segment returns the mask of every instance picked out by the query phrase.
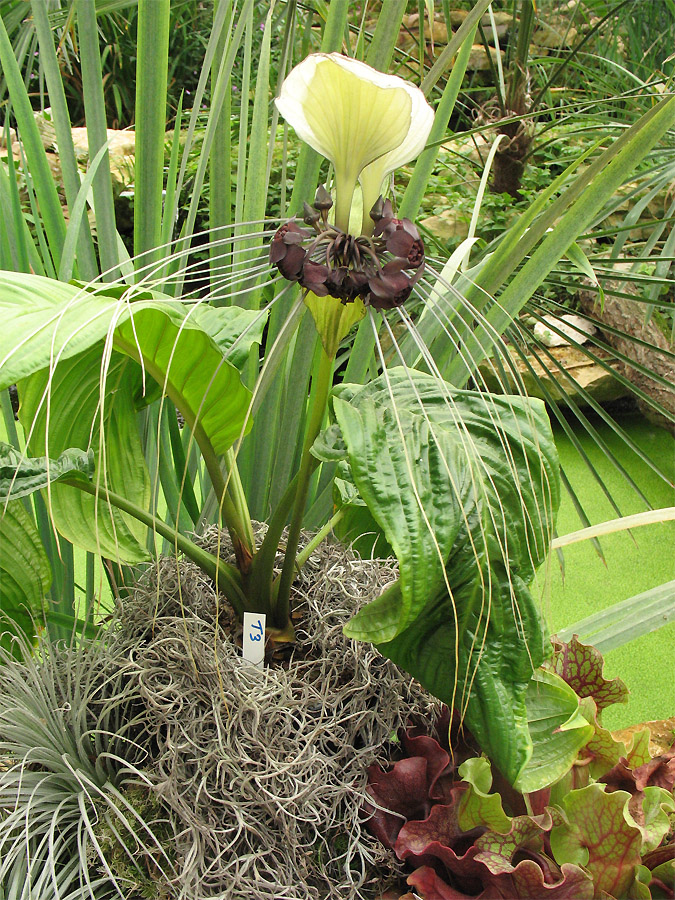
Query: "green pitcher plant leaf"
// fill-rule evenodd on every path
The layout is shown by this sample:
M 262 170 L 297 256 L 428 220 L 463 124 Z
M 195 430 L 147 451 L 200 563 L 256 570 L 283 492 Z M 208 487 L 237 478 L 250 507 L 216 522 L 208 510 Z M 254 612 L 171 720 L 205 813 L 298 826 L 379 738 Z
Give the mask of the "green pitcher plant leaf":
M 639 825 L 630 811 L 631 795 L 624 790 L 606 791 L 604 784 L 594 783 L 578 790 L 570 791 L 561 801 L 560 805 L 566 820 L 552 829 L 550 839 L 552 852 L 558 864 L 575 863 L 584 867 L 592 876 L 597 897 L 603 894 L 615 897 L 632 896 L 641 863 L 641 854 L 660 842 L 668 828 L 668 813 L 673 811 L 675 805 L 671 794 L 661 788 L 647 788 L 638 814 L 645 822 Z
M 378 649 L 421 681 L 432 693 L 464 714 L 468 727 L 504 774 L 514 782 L 532 754 L 525 697 L 534 670 L 545 656 L 541 617 L 527 586 L 546 554 L 559 495 L 556 452 L 543 404 L 516 397 L 495 397 L 453 389 L 435 378 L 415 371 L 393 368 L 365 387 L 346 385 L 334 391 L 333 408 L 348 454 L 351 479 L 399 560 L 400 582 L 358 613 L 344 629 L 348 636 L 377 643 Z M 339 447 L 336 433 L 324 443 Z
M 579 752 L 593 738 L 595 731 L 594 726 L 588 722 L 580 707 L 579 698 L 575 692 L 561 677 L 540 667 L 535 673 L 527 689 L 526 702 L 529 732 L 533 742 L 533 754 L 516 782 L 516 787 L 524 793 L 537 791 L 555 782 L 565 774 L 573 764 Z

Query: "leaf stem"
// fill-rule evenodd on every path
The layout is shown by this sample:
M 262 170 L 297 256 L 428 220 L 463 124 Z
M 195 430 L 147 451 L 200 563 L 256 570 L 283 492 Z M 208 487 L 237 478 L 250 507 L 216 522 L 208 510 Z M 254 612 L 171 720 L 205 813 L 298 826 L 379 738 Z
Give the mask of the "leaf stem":
M 322 347 L 313 401 L 308 428 L 305 438 L 298 477 L 298 488 L 296 493 L 282 570 L 279 580 L 274 612 L 275 624 L 282 628 L 290 617 L 290 591 L 296 568 L 296 554 L 309 488 L 309 481 L 316 463 L 310 451 L 322 425 L 332 384 L 334 356 L 329 356 Z
M 174 547 L 194 562 L 222 589 L 238 616 L 242 617 L 246 606 L 246 601 L 239 571 L 234 567 L 197 546 L 184 536 L 180 534 L 161 520 L 124 497 L 108 490 L 104 486 L 94 484 L 81 478 L 63 479 L 63 483 L 70 485 L 96 497 L 100 497 L 122 511 L 134 517 L 172 543 Z
M 341 507 L 317 533 L 297 556 L 295 562 L 295 568 L 299 571 L 313 552 L 326 538 L 330 534 L 334 527 L 344 516 L 346 512 L 346 507 Z
M 249 517 L 243 516 L 235 504 L 229 492 L 219 459 L 201 426 L 197 425 L 192 429 L 203 458 L 214 490 L 219 502 L 219 508 L 231 539 L 238 567 L 243 574 L 247 573 L 254 553 L 252 529 Z M 236 464 L 232 458 L 232 468 L 229 475 L 230 485 L 236 476 L 235 484 L 240 484 Z

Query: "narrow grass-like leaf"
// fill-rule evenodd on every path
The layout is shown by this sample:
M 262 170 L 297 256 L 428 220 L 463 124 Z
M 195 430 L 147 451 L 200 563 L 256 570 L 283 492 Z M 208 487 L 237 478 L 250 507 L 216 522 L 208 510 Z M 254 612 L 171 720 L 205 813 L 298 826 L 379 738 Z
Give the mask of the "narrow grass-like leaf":
M 93 159 L 108 140 L 107 129 L 95 4 L 92 0 L 76 0 L 77 20 L 82 76 L 82 86 L 86 116 L 89 158 Z M 93 199 L 96 216 L 98 248 L 105 280 L 112 280 L 118 267 L 119 257 L 111 175 L 109 162 L 99 168 L 93 183 Z
M 32 107 L 3 22 L 0 17 L 0 61 L 9 90 L 14 114 L 16 118 L 28 164 L 39 200 L 39 204 L 52 258 L 57 267 L 59 263 L 62 243 L 65 238 L 65 222 L 54 181 L 34 117 Z
M 134 254 L 139 264 L 146 265 L 157 259 L 161 236 L 162 195 L 164 164 L 164 144 L 166 121 L 166 103 L 170 10 L 170 0 L 139 0 L 137 34 L 136 101 L 135 113 L 136 129 L 134 216 Z
M 108 141 L 106 141 L 90 164 L 88 171 L 70 208 L 70 218 L 63 247 L 62 255 L 58 273 L 59 281 L 70 281 L 73 276 L 76 250 L 82 243 L 83 228 L 88 228 L 86 212 L 88 197 L 99 168 L 103 160 L 108 160 Z
M 607 200 L 625 180 L 627 176 L 675 123 L 675 98 L 667 98 L 648 112 L 586 170 L 559 200 L 551 206 L 550 215 L 572 200 L 571 205 L 521 269 L 499 296 L 499 302 L 491 307 L 486 316 L 487 325 L 468 337 L 464 355 L 475 366 L 483 359 L 491 346 L 493 332 L 501 335 L 554 266 L 580 234 L 584 232 Z M 467 376 L 466 365 L 458 354 L 448 367 L 445 378 L 453 383 L 461 385 Z M 515 258 L 505 259 L 499 247 L 491 259 L 492 266 L 498 268 L 497 256 L 507 269 L 512 267 Z M 484 283 L 480 273 L 477 279 L 479 286 Z
M 624 645 L 642 635 L 650 633 L 675 621 L 675 579 L 646 591 L 619 603 L 614 604 L 602 611 L 575 623 L 559 631 L 558 635 L 562 640 L 569 641 L 575 633 L 583 641 L 590 643 L 603 653 Z
M 54 126 L 65 193 L 70 213 L 69 218 L 72 224 L 74 206 L 80 185 L 80 179 L 72 136 L 70 115 L 68 111 L 61 72 L 54 45 L 54 39 L 49 21 L 47 5 L 39 0 L 32 0 L 31 5 L 32 15 L 40 50 L 40 66 L 44 71 L 47 84 L 52 119 Z M 99 272 L 88 220 L 83 216 L 77 243 L 78 270 L 80 277 L 89 280 L 94 279 Z

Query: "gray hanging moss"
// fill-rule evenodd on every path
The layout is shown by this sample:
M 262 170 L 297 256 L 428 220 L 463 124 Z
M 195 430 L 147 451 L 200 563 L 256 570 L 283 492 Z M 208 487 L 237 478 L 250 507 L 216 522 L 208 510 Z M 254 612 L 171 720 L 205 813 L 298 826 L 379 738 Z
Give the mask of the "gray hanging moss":
M 242 661 L 230 613 L 201 571 L 189 562 L 164 559 L 146 574 L 96 653 L 95 671 L 82 663 L 83 650 L 51 648 L 43 663 L 30 665 L 30 679 L 44 677 L 44 668 L 70 672 L 60 691 L 78 694 L 78 722 L 86 705 L 88 728 L 114 730 L 117 736 L 107 741 L 114 758 L 106 759 L 106 782 L 91 803 L 92 828 L 85 830 L 90 879 L 102 885 L 116 881 L 123 896 L 230 900 L 344 900 L 376 897 L 395 874 L 394 861 L 365 830 L 361 814 L 368 765 L 389 759 L 393 734 L 413 715 L 430 722 L 438 711 L 435 703 L 418 685 L 368 645 L 346 640 L 341 626 L 362 603 L 377 596 L 396 574 L 391 566 L 363 560 L 340 545 L 325 543 L 311 557 L 297 580 L 297 645 L 260 671 Z M 2 732 L 8 697 L 0 675 L 0 742 L 10 759 L 21 757 L 18 748 L 12 753 Z M 55 691 L 54 702 L 69 708 L 75 718 L 75 697 L 65 698 Z M 204 540 L 213 551 L 220 539 L 214 530 Z M 1 795 L 7 810 L 12 790 Z M 0 844 L 4 825 L 0 811 Z

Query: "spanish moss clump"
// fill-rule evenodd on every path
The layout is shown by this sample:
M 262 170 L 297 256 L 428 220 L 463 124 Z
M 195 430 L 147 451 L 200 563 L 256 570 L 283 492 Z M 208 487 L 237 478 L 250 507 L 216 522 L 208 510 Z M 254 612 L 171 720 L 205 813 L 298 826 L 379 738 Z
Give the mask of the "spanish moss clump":
M 429 726 L 439 712 L 434 700 L 370 645 L 345 639 L 341 627 L 359 606 L 378 595 L 397 574 L 392 566 L 362 559 L 338 544 L 325 544 L 313 553 L 298 578 L 295 596 L 297 644 L 269 647 L 266 667 L 260 671 L 241 659 L 239 627 L 205 575 L 189 561 L 164 558 L 146 573 L 101 643 L 70 648 L 45 644 L 38 659 L 11 663 L 15 674 L 0 692 L 0 744 L 17 774 L 6 786 L 7 804 L 15 780 L 28 777 L 21 760 L 31 761 L 31 773 L 54 816 L 44 818 L 32 794 L 21 809 L 6 810 L 32 845 L 49 848 L 46 831 L 62 831 L 58 858 L 46 855 L 44 865 L 84 899 L 89 881 L 104 896 L 245 900 L 373 900 L 396 873 L 396 863 L 368 832 L 363 817 L 368 766 L 391 758 L 391 739 L 411 716 Z M 67 771 L 91 774 L 53 780 L 60 771 L 63 747 L 48 748 L 52 732 L 78 748 Z M 36 753 L 24 728 L 20 748 L 12 733 L 23 706 L 35 720 L 36 739 L 43 749 Z M 218 551 L 221 537 L 214 529 L 200 540 Z M 39 723 L 58 713 L 59 728 L 44 730 Z M 33 710 L 35 696 L 43 700 L 45 709 Z M 67 822 L 57 822 L 60 808 L 68 812 Z M 80 875 L 73 869 L 72 860 L 80 859 Z M 30 875 L 40 881 L 40 865 Z
M 368 765 L 387 759 L 389 739 L 414 711 L 429 722 L 436 707 L 416 684 L 369 645 L 345 640 L 341 627 L 359 605 L 379 594 L 396 573 L 392 568 L 360 558 L 330 543 L 313 553 L 298 580 L 295 601 L 301 617 L 296 621 L 297 647 L 287 655 L 278 651 L 262 672 L 241 661 L 239 648 L 221 626 L 231 620 L 207 580 L 193 564 L 165 559 L 145 580 L 128 604 L 115 639 L 116 653 L 127 658 L 129 685 L 141 698 L 143 742 L 151 753 L 146 765 L 153 791 L 170 812 L 177 834 L 176 887 L 179 897 L 200 898 L 341 898 L 373 897 L 391 865 L 363 826 L 362 813 Z M 217 536 L 213 531 L 205 542 L 216 550 Z

